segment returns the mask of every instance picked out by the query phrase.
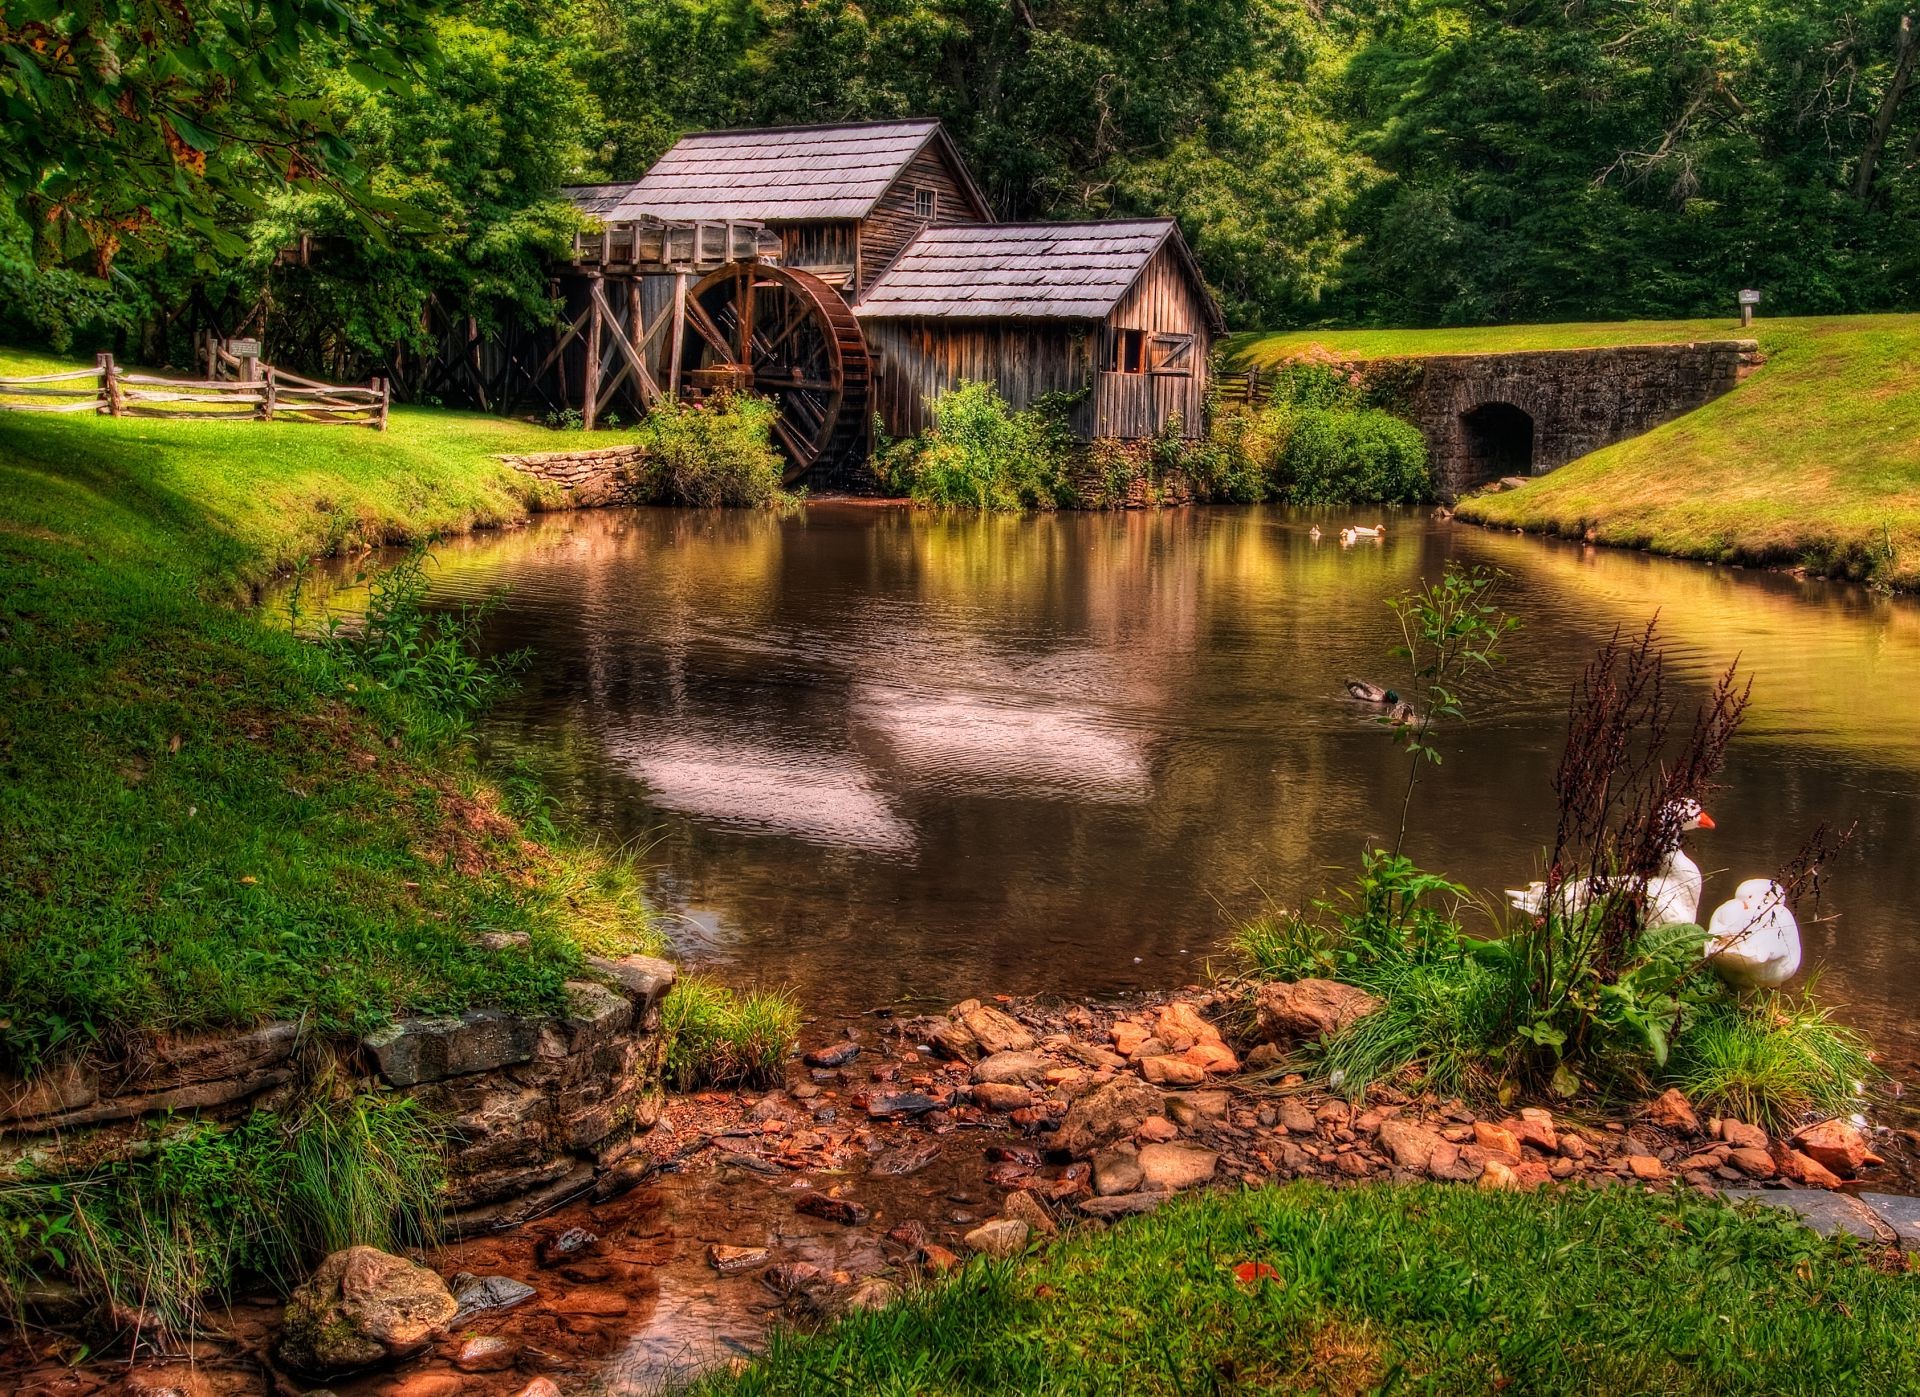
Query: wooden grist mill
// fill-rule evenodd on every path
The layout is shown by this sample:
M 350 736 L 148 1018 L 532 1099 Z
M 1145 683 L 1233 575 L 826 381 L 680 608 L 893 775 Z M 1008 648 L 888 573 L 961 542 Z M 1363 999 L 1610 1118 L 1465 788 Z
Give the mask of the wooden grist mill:
M 860 487 L 875 416 L 897 437 L 922 429 L 933 401 L 965 380 L 990 380 L 1015 408 L 1052 394 L 1075 400 L 1068 426 L 1081 441 L 1203 431 L 1210 348 L 1225 324 L 1171 219 L 1013 225 L 998 223 L 939 121 L 917 120 L 694 133 L 683 138 L 637 181 L 565 189 L 593 230 L 576 236 L 571 257 L 552 269 L 557 322 L 483 337 L 472 319 L 428 324 L 438 350 L 411 373 L 392 370 L 399 392 L 596 425 L 634 422 L 664 399 L 701 402 L 723 392 L 750 392 L 772 401 L 787 482 Z

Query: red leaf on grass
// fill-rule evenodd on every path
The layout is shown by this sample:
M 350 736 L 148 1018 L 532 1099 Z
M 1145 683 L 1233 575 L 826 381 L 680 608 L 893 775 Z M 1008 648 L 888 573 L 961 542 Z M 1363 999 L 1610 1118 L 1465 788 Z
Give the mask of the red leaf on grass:
M 1252 1285 L 1263 1280 L 1279 1281 L 1279 1272 L 1266 1262 L 1242 1262 L 1234 1267 L 1234 1275 L 1237 1282 L 1243 1286 Z

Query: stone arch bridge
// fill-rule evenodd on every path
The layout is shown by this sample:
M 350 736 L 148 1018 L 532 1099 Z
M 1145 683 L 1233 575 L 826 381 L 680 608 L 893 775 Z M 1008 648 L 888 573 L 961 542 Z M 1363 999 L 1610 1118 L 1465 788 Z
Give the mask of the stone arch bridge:
M 1757 342 L 1748 339 L 1540 351 L 1454 354 L 1331 362 L 1366 381 L 1385 406 L 1414 422 L 1428 442 L 1436 486 L 1449 499 L 1508 477 L 1541 475 L 1593 451 L 1640 434 L 1695 409 L 1731 390 L 1760 360 Z M 1258 378 L 1251 378 L 1248 391 L 1259 397 Z

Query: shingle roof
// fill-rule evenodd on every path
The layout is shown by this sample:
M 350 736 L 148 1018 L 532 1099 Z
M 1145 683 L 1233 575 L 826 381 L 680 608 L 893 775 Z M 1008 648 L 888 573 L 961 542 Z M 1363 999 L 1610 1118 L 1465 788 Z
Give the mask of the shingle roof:
M 597 218 L 605 218 L 617 208 L 632 188 L 631 182 L 621 183 L 571 186 L 563 186 L 559 192 L 584 213 Z
M 925 228 L 863 295 L 854 312 L 862 318 L 1021 318 L 1104 319 L 1125 296 L 1156 253 L 1171 239 L 1216 328 L 1224 326 L 1172 219 L 1065 223 L 952 225 Z
M 685 136 L 631 186 L 612 218 L 649 214 L 668 219 L 750 219 L 768 222 L 863 218 L 914 157 L 932 140 L 947 141 L 937 120 L 922 120 L 705 132 Z M 949 144 L 947 149 L 963 183 L 971 187 L 970 178 Z

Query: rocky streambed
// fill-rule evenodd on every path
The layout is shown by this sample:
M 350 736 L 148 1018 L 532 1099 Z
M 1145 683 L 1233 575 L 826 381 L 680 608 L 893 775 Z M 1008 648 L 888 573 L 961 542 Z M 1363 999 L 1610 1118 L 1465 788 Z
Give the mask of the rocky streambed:
M 1155 1210 L 1184 1190 L 1305 1177 L 1347 1182 L 1432 1180 L 1485 1189 L 1629 1186 L 1698 1189 L 1790 1207 L 1824 1231 L 1846 1230 L 1874 1244 L 1920 1246 L 1917 1200 L 1860 1190 L 1902 1140 L 1846 1121 L 1820 1121 L 1783 1140 L 1741 1120 L 1703 1119 L 1674 1091 L 1616 1119 L 1524 1108 L 1505 1112 L 1379 1083 L 1352 1101 L 1284 1069 L 1284 1046 L 1365 1011 L 1347 987 L 1312 981 L 1261 989 L 1252 1049 L 1242 1059 L 1210 1017 L 1229 1006 L 1203 990 L 1110 1006 L 967 1001 L 938 1016 L 873 1015 L 808 1045 L 777 1089 L 671 1098 L 641 1154 L 585 1195 L 522 1227 L 410 1258 L 331 1260 L 286 1310 L 269 1296 L 235 1306 L 207 1336 L 181 1352 L 68 1367 L 57 1343 L 0 1368 L 0 1383 L 18 1392 L 332 1393 L 536 1397 L 557 1392 L 648 1393 L 714 1365 L 745 1360 L 773 1324 L 809 1324 L 888 1299 L 976 1253 L 1010 1257 L 1061 1232 Z M 379 1292 L 378 1275 L 407 1297 L 398 1331 L 355 1313 L 348 1294 Z M 340 1350 L 331 1359 L 302 1348 L 298 1331 L 330 1333 Z

